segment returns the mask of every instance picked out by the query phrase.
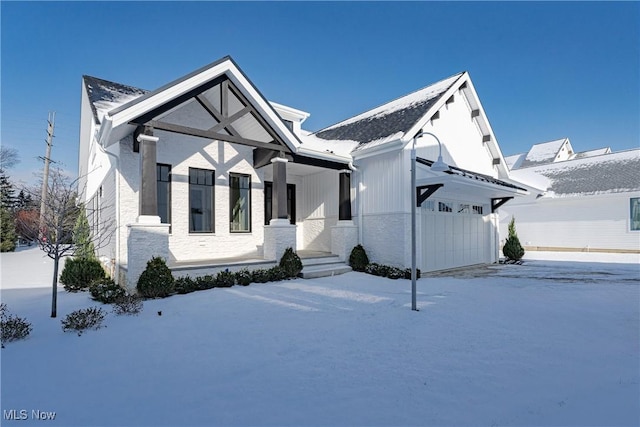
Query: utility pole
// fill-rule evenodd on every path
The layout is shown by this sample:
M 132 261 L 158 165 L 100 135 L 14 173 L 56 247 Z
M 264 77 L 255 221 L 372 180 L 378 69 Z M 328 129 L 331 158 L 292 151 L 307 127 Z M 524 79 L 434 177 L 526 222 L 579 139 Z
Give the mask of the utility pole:
M 39 236 L 40 242 L 48 236 L 44 233 L 45 213 L 48 191 L 49 166 L 51 161 L 51 151 L 54 134 L 55 118 L 55 112 L 48 114 L 47 138 L 46 141 L 47 145 L 46 152 L 44 159 L 43 183 L 42 188 L 40 212 L 39 231 Z M 57 282 L 55 277 L 53 281 L 52 298 L 52 308 L 51 317 L 55 318 L 57 315 Z M 56 264 L 56 271 L 57 269 L 57 262 Z
M 55 112 L 49 113 L 48 118 L 47 137 L 46 142 L 47 144 L 45 157 L 43 158 L 44 162 L 43 180 L 41 198 L 39 230 L 39 234 L 41 239 L 43 238 L 43 230 L 45 211 L 46 201 L 48 190 L 48 182 L 50 159 L 53 138 L 54 136 L 55 116 Z

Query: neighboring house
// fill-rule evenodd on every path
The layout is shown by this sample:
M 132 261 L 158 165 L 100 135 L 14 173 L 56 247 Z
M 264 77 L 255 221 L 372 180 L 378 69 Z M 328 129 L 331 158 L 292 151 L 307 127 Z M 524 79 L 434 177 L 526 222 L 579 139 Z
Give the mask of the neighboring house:
M 501 235 L 506 236 L 507 223 L 514 217 L 519 238 L 526 250 L 614 252 L 640 253 L 640 149 L 612 153 L 609 147 L 584 152 L 574 153 L 569 140 L 565 139 L 534 145 L 528 153 L 507 157 L 507 163 L 511 165 L 511 177 L 526 186 L 530 191 L 530 195 L 512 202 L 501 211 Z
M 372 261 L 406 267 L 411 265 L 411 154 L 414 143 L 417 154 L 418 218 L 417 267 L 427 271 L 498 261 L 497 208 L 515 196 L 526 194 L 526 190 L 509 182 L 509 172 L 468 74 L 460 73 L 391 102 L 312 134 L 300 127 L 310 114 L 266 100 L 230 57 L 224 58 L 151 92 L 87 76 L 83 76 L 79 170 L 84 199 L 103 218 L 114 218 L 117 231 L 109 246 L 100 249 L 100 257 L 132 286 L 150 257 L 163 256 L 175 271 L 187 266 L 213 268 L 232 260 L 275 262 L 289 245 L 300 252 L 333 253 L 345 260 L 358 241 L 364 245 Z M 442 142 L 442 157 L 452 168 L 445 172 L 432 172 L 429 167 L 440 151 L 432 133 Z M 105 233 L 93 214 L 96 233 Z M 423 130 L 424 136 L 413 140 Z

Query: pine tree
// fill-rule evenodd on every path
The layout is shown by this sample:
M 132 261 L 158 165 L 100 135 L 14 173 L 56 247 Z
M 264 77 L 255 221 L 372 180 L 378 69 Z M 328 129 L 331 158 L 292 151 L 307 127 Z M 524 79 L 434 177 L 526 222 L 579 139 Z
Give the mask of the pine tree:
M 16 240 L 15 225 L 13 217 L 9 209 L 4 206 L 0 206 L 0 252 L 11 252 L 15 250 L 16 244 Z
M 525 253 L 524 249 L 521 245 L 515 229 L 515 219 L 513 216 L 508 226 L 508 237 L 503 248 L 503 253 L 508 260 L 517 261 L 521 260 Z
M 91 237 L 91 233 L 86 214 L 86 210 L 82 207 L 77 218 L 73 232 L 73 242 L 76 247 L 75 256 L 79 258 L 88 259 L 96 259 L 94 245 Z
M 16 201 L 14 194 L 15 190 L 12 183 L 10 182 L 8 176 L 4 172 L 0 170 L 0 203 L 2 207 L 12 210 L 15 205 Z

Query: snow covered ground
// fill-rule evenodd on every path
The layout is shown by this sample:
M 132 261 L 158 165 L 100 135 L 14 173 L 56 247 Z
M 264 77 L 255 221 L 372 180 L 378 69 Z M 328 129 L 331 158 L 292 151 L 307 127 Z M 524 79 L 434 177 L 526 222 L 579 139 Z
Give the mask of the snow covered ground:
M 523 265 L 497 265 L 418 280 L 419 313 L 410 310 L 410 281 L 385 279 L 357 273 L 321 279 L 299 280 L 211 290 L 146 302 L 144 310 L 138 317 L 107 315 L 105 328 L 79 336 L 61 331 L 60 319 L 75 309 L 96 305 L 86 293 L 72 294 L 59 290 L 58 320 L 49 318 L 51 265 L 36 248 L 1 256 L 2 299 L 13 314 L 28 318 L 35 328 L 28 339 L 8 344 L 1 352 L 1 393 L 2 425 L 116 426 L 201 425 L 419 425 L 538 426 L 640 425 L 640 264 L 593 258 L 591 262 L 530 260 Z M 11 409 L 28 411 L 26 421 L 7 421 L 6 415 Z M 44 423 L 31 417 L 37 411 L 55 412 L 55 420 Z

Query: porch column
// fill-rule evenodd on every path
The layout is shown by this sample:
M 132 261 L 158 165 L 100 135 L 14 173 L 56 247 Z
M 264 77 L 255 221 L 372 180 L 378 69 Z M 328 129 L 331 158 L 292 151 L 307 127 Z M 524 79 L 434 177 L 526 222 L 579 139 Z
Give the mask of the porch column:
M 273 194 L 272 215 L 272 219 L 287 219 L 287 194 L 286 171 L 287 159 L 282 157 L 276 157 L 271 160 L 273 167 Z
M 348 261 L 349 256 L 353 247 L 357 245 L 357 226 L 352 222 L 351 199 L 351 170 L 344 170 L 339 173 L 338 221 L 336 226 L 331 227 L 331 252 L 339 257 L 342 261 Z
M 351 205 L 351 176 L 350 172 L 342 171 L 339 175 L 339 221 L 349 220 L 348 221 L 352 220 Z
M 137 139 L 140 144 L 140 154 L 141 178 L 139 196 L 139 214 L 142 216 L 158 216 L 157 203 L 157 186 L 156 167 L 157 159 L 156 144 L 160 138 L 153 136 L 153 128 L 146 128 L 143 134 L 138 135 Z
M 135 223 L 128 224 L 127 245 L 126 286 L 131 292 L 135 290 L 138 279 L 146 267 L 147 262 L 154 257 L 160 257 L 169 262 L 169 224 L 161 224 L 157 209 L 156 146 L 159 137 L 154 137 L 152 128 L 146 128 L 143 134 L 138 135 L 137 140 L 140 144 L 140 166 L 141 170 L 139 192 L 139 215 Z
M 286 249 L 290 247 L 296 252 L 296 225 L 292 225 L 287 217 L 287 199 L 286 166 L 288 160 L 283 157 L 276 157 L 271 160 L 273 167 L 273 195 L 272 218 L 269 225 L 264 227 L 264 257 L 266 260 L 279 261 Z

